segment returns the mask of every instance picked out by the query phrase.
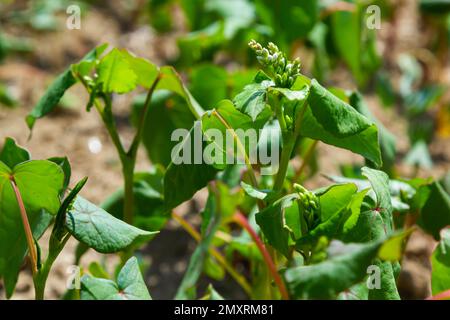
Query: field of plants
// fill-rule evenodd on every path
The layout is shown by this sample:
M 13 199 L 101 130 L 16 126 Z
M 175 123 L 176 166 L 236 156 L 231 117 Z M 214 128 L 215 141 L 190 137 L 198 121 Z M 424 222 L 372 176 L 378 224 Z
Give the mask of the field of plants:
M 129 300 L 172 299 L 183 300 L 296 300 L 313 299 L 368 300 L 450 299 L 450 0 L 93 0 L 1 0 L 0 5 L 0 299 Z

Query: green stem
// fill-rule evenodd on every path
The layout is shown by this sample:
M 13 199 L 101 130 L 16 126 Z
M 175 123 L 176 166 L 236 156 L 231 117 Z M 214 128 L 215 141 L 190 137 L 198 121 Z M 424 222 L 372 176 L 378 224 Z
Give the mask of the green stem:
M 295 139 L 293 136 L 289 136 L 284 141 L 284 143 L 282 151 L 280 160 L 280 164 L 276 177 L 273 189 L 276 191 L 281 191 L 283 186 L 287 171 L 289 163 L 295 144 Z
M 283 132 L 283 125 L 285 128 L 285 121 L 282 112 L 277 111 L 277 117 L 281 127 L 282 131 L 283 143 L 283 147 L 281 156 L 279 169 L 276 177 L 273 190 L 277 191 L 281 191 L 283 186 L 287 171 L 291 155 L 294 149 L 296 140 L 300 134 L 301 121 L 302 121 L 307 106 L 306 102 L 306 98 L 297 117 L 296 116 L 293 132 L 289 132 L 286 128 Z M 278 110 L 278 106 L 274 109 Z
M 133 224 L 133 211 L 134 203 L 133 180 L 135 163 L 135 159 L 128 159 L 124 161 L 126 162 L 122 162 L 122 171 L 124 179 L 124 205 L 123 218 L 125 222 L 131 225 Z
M 162 76 L 160 73 L 153 83 L 151 87 L 147 93 L 142 112 L 141 112 L 139 121 L 135 136 L 134 137 L 132 143 L 128 152 L 131 158 L 135 160 L 137 156 L 138 147 L 142 138 L 142 134 L 145 124 L 145 120 L 148 114 L 151 101 L 154 92 Z
M 147 94 L 142 111 L 140 115 L 140 120 L 135 135 L 128 151 L 121 159 L 122 165 L 122 169 L 124 180 L 124 210 L 123 214 L 125 222 L 132 225 L 134 219 L 133 214 L 134 202 L 133 181 L 134 171 L 136 163 L 138 148 L 142 138 L 142 134 L 145 123 L 145 120 L 148 114 L 151 100 L 157 85 L 161 78 L 160 74 L 153 83 Z
M 39 270 L 33 277 L 33 281 L 35 289 L 35 300 L 44 300 L 44 296 L 47 278 L 54 262 L 59 255 L 62 250 L 70 237 L 70 234 L 67 234 L 61 242 L 55 238 L 52 233 L 51 237 L 48 256 L 42 267 Z

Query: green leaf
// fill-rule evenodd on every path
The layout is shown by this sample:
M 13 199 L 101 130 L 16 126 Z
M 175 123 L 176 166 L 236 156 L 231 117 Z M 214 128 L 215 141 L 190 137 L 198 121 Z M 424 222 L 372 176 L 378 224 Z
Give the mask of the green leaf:
M 184 101 L 176 94 L 165 90 L 159 90 L 154 93 L 146 116 L 144 120 L 144 126 L 142 134 L 142 141 L 146 149 L 148 156 L 153 164 L 161 164 L 166 167 L 171 163 L 171 152 L 177 143 L 171 139 L 172 133 L 177 129 L 190 129 L 195 119 Z M 133 105 L 132 118 L 135 125 L 139 122 L 146 95 L 136 97 Z
M 289 254 L 289 248 L 290 228 L 286 225 L 285 210 L 289 207 L 291 207 L 298 198 L 298 194 L 290 194 L 278 200 L 255 215 L 256 221 L 263 233 L 268 243 L 280 252 L 287 257 Z
M 69 68 L 67 70 L 58 76 L 54 81 L 48 88 L 46 92 L 41 98 L 31 112 L 26 118 L 26 122 L 30 130 L 33 128 L 36 119 L 41 118 L 52 111 L 57 105 L 64 94 L 68 89 L 76 83 L 76 79 L 72 74 L 72 72 Z
M 157 90 L 164 89 L 169 90 L 174 92 L 181 96 L 186 101 L 189 108 L 197 120 L 203 115 L 204 111 L 200 105 L 195 99 L 183 83 L 180 77 L 173 67 L 169 66 L 164 66 L 160 68 L 160 80 L 156 88 Z
M 393 231 L 393 219 L 392 215 L 393 209 L 391 202 L 388 177 L 384 172 L 364 167 L 362 170 L 362 174 L 368 178 L 373 192 L 372 196 L 367 196 L 364 201 L 361 207 L 361 212 L 356 223 L 353 228 L 348 228 L 345 237 L 345 241 L 354 242 L 362 242 L 378 240 L 390 235 Z
M 394 235 L 385 242 L 383 244 L 380 249 L 378 254 L 379 258 L 385 261 L 389 261 L 393 262 L 396 261 L 400 261 L 403 253 L 406 246 L 406 240 L 411 234 L 414 230 L 414 227 L 408 230 L 399 234 Z
M 340 293 L 338 297 L 337 296 L 337 300 L 368 300 L 368 292 L 369 290 L 366 283 L 364 282 L 355 285 L 344 291 Z
M 349 67 L 358 82 L 362 81 L 361 58 L 362 53 L 361 42 L 361 32 L 360 11 L 357 5 L 355 3 L 355 12 L 339 11 L 332 14 L 331 21 L 331 28 L 334 44 L 338 52 L 342 58 Z
M 29 152 L 25 149 L 17 145 L 15 141 L 11 138 L 7 137 L 4 143 L 3 148 L 0 153 L 0 160 L 9 167 L 12 168 L 17 165 L 23 162 L 30 160 L 30 156 Z
M 67 230 L 65 227 L 66 223 L 65 223 L 68 209 L 69 211 L 73 203 L 78 194 L 86 183 L 88 178 L 86 176 L 84 179 L 80 180 L 70 192 L 64 200 L 59 209 L 56 217 L 52 233 L 52 237 L 56 238 L 58 241 L 62 241 L 63 237 L 67 234 Z
M 269 192 L 264 192 L 256 189 L 250 185 L 242 181 L 240 182 L 241 186 L 248 195 L 253 198 L 263 200 L 267 197 L 268 193 Z
M 330 239 L 335 238 L 335 236 L 343 232 L 344 226 L 348 218 L 352 215 L 353 211 L 351 209 L 352 201 L 357 190 L 356 184 L 346 184 L 342 185 L 335 185 L 327 189 L 324 193 L 319 196 L 320 210 L 320 223 L 306 235 L 298 240 L 296 244 L 298 247 L 306 243 L 310 243 L 316 240 L 321 236 L 325 236 Z
M 353 184 L 344 184 L 332 186 L 325 192 L 319 196 L 320 210 L 320 216 L 322 222 L 327 220 L 347 207 L 356 191 L 357 191 L 357 187 Z
M 366 117 L 374 122 L 377 127 L 379 131 L 379 144 L 380 144 L 383 163 L 385 166 L 389 166 L 393 165 L 395 161 L 396 151 L 396 145 L 395 136 L 378 120 L 374 116 L 369 109 L 366 103 L 365 103 L 361 94 L 356 92 L 351 95 L 349 99 L 352 106 L 359 112 Z
M 348 228 L 343 240 L 354 242 L 359 242 L 380 241 L 392 235 L 393 229 L 393 216 L 392 218 L 393 209 L 391 201 L 389 185 L 389 178 L 384 172 L 364 167 L 362 170 L 362 174 L 367 177 L 374 192 L 374 198 L 369 196 L 366 197 L 361 207 L 361 212 L 356 223 L 353 228 Z M 377 260 L 373 263 L 380 268 L 381 274 L 381 289 L 374 289 L 369 291 L 369 299 L 399 299 L 399 295 L 397 290 L 392 262 L 384 262 Z
M 393 231 L 392 218 L 392 206 L 390 193 L 389 186 L 389 178 L 386 173 L 366 167 L 363 167 L 361 171 L 364 176 L 368 178 L 374 191 L 376 195 L 376 203 L 377 207 L 373 209 L 378 211 L 383 219 L 386 226 L 386 232 L 389 233 Z
M 437 240 L 439 240 L 440 234 L 440 230 L 450 225 L 450 196 L 443 188 L 439 182 L 433 182 L 428 188 L 429 195 L 421 211 L 421 214 L 418 223 L 424 230 L 430 234 Z
M 158 231 L 162 229 L 170 216 L 165 206 L 163 196 L 163 183 L 164 171 L 159 167 L 155 167 L 152 171 L 136 173 L 133 180 L 134 207 L 133 211 L 134 221 L 134 226 L 147 231 Z M 117 218 L 123 220 L 124 192 L 120 189 L 105 200 L 101 205 L 102 208 Z
M 285 278 L 291 295 L 297 299 L 333 299 L 341 292 L 362 281 L 367 274 L 367 267 L 372 264 L 372 261 L 377 255 L 381 242 L 377 242 L 365 244 L 350 244 L 344 245 L 336 241 L 331 244 L 331 248 L 340 253 L 323 262 L 313 265 L 296 267 L 288 269 L 285 274 Z
M 64 180 L 63 189 L 61 193 L 61 197 L 62 197 L 67 189 L 70 182 L 71 174 L 71 166 L 69 161 L 67 157 L 53 157 L 46 160 L 53 162 L 59 166 L 62 170 L 64 174 Z
M 7 297 L 11 296 L 14 290 L 20 268 L 27 251 L 26 238 L 18 204 L 10 181 L 10 177 L 14 178 L 22 197 L 34 238 L 39 239 L 50 224 L 52 216 L 56 214 L 60 205 L 59 195 L 63 185 L 64 176 L 60 167 L 50 161 L 42 160 L 25 161 L 11 169 L 0 161 L 0 276 L 4 279 Z
M 36 119 L 43 117 L 55 109 L 66 90 L 76 83 L 76 79 L 72 73 L 71 67 L 70 67 L 60 74 L 48 88 L 44 95 L 43 95 L 35 106 L 26 118 L 26 123 L 31 131 L 33 127 Z M 88 53 L 81 61 L 89 61 L 94 60 L 100 56 L 105 49 L 106 49 L 107 45 L 102 45 L 95 48 Z
M 95 277 L 95 278 L 110 279 L 110 277 L 106 270 L 105 270 L 101 264 L 96 261 L 90 263 L 88 269 L 91 275 Z
M 205 113 L 202 118 L 202 129 L 205 136 L 209 142 L 204 153 L 213 165 L 222 170 L 225 164 L 230 164 L 230 155 L 235 163 L 245 163 L 245 156 L 253 163 L 256 163 L 257 148 L 257 144 L 253 143 L 254 139 L 259 139 L 260 131 L 269 118 L 269 112 L 264 112 L 259 115 L 257 119 L 253 120 L 248 116 L 238 111 L 229 100 L 221 100 L 214 109 Z M 232 135 L 230 138 L 230 133 L 233 133 L 237 136 Z M 217 138 L 216 133 L 221 135 Z
M 95 278 L 88 275 L 84 275 L 81 280 L 81 300 L 151 300 L 151 298 L 140 271 L 137 259 L 133 256 L 125 264 L 119 273 L 117 279 L 117 283 L 111 280 L 100 278 Z
M 270 93 L 276 92 L 280 93 L 283 97 L 290 101 L 304 101 L 308 98 L 309 92 L 309 86 L 305 85 L 301 90 L 293 90 L 285 88 L 279 88 L 277 87 L 269 88 Z
M 126 55 L 115 47 L 112 51 L 102 58 L 98 67 L 98 75 L 97 82 L 102 84 L 102 92 L 109 93 L 113 92 L 118 93 L 126 93 L 135 89 L 138 81 L 138 77 L 131 66 Z
M 378 141 L 378 128 L 373 124 L 361 132 L 344 137 L 336 136 L 320 123 L 313 114 L 310 106 L 308 106 L 303 117 L 300 129 L 300 135 L 316 140 L 319 140 L 325 143 L 349 150 L 355 153 L 359 154 L 373 162 L 378 166 L 382 166 L 382 162 L 380 148 Z M 338 118 L 335 122 L 339 122 Z M 363 117 L 360 114 L 359 117 Z
M 224 68 L 211 64 L 204 64 L 192 70 L 189 89 L 192 94 L 202 106 L 209 110 L 220 101 L 227 97 L 228 75 Z
M 390 262 L 382 262 L 378 259 L 376 259 L 373 264 L 380 268 L 380 277 L 381 275 L 380 284 L 380 289 L 373 289 L 369 291 L 369 300 L 400 300 L 400 296 L 397 289 L 395 277 L 393 264 Z
M 311 82 L 311 86 L 309 98 L 312 113 L 319 123 L 330 133 L 339 138 L 343 138 L 355 135 L 369 128 L 372 124 L 369 120 L 357 112 L 354 108 L 337 97 L 323 87 L 314 79 Z
M 201 125 L 199 121 L 194 126 L 181 141 L 176 147 L 176 152 L 172 161 L 168 167 L 164 177 L 164 198 L 167 209 L 171 209 L 177 206 L 183 202 L 191 198 L 197 191 L 206 186 L 209 181 L 213 180 L 217 172 L 214 167 L 205 163 L 202 156 L 204 148 L 203 136 L 201 130 Z M 200 159 L 197 159 L 197 155 L 193 151 L 201 150 Z M 180 156 L 180 151 L 184 154 Z M 203 147 L 200 149 L 199 144 Z
M 149 90 L 158 76 L 159 71 L 157 66 L 147 60 L 146 59 L 134 56 L 124 49 L 120 51 L 120 52 L 125 59 L 128 63 L 129 67 L 133 70 L 137 78 L 136 83 L 141 86 Z
M 150 240 L 157 232 L 148 232 L 127 224 L 111 215 L 104 210 L 98 207 L 80 196 L 77 196 L 72 208 L 68 212 L 66 216 L 66 226 L 71 234 L 78 240 L 101 253 L 112 253 L 127 249 L 127 248 L 136 246 Z
M 266 106 L 267 96 L 267 89 L 274 83 L 268 80 L 264 80 L 263 82 L 250 84 L 244 87 L 243 91 L 236 96 L 233 101 L 236 107 L 236 109 L 249 116 L 254 120 L 257 118 L 260 113 L 264 110 Z
M 431 260 L 432 272 L 431 276 L 431 280 L 432 294 L 435 295 L 442 292 L 450 289 L 450 230 L 448 228 L 441 231 L 441 240 L 435 249 L 432 255 Z

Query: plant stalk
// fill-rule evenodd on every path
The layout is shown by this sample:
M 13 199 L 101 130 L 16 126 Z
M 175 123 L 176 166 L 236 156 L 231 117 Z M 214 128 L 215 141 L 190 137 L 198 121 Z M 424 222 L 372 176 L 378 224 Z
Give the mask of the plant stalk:
M 276 191 L 281 191 L 283 186 L 287 171 L 289 163 L 295 144 L 295 138 L 292 136 L 290 136 L 285 139 L 281 155 L 280 162 L 273 189 Z
M 35 289 L 35 300 L 44 300 L 44 296 L 47 278 L 54 262 L 59 255 L 62 250 L 70 237 L 70 234 L 67 234 L 64 239 L 60 242 L 53 238 L 53 233 L 51 236 L 48 256 L 42 267 L 38 272 L 33 278 Z
M 126 161 L 122 165 L 122 171 L 124 179 L 124 205 L 123 218 L 125 222 L 131 225 L 133 224 L 134 217 L 133 216 L 134 202 L 133 181 L 134 173 L 134 169 L 135 163 L 131 159 Z
M 138 148 L 141 141 L 143 129 L 145 124 L 145 119 L 147 116 L 151 99 L 158 83 L 159 83 L 161 76 L 159 75 L 155 80 L 147 94 L 143 109 L 140 116 L 140 120 L 133 140 L 127 153 L 121 157 L 122 169 L 124 180 L 124 208 L 123 217 L 125 222 L 133 226 L 134 214 L 134 191 L 133 193 L 134 172 L 136 163 Z
M 244 215 L 239 212 L 234 214 L 233 218 L 235 222 L 248 232 L 260 251 L 271 274 L 275 283 L 280 291 L 281 297 L 285 300 L 289 300 L 288 292 L 285 285 L 278 272 L 270 254 L 266 249 L 263 243 L 257 234 L 249 224 L 247 219 Z

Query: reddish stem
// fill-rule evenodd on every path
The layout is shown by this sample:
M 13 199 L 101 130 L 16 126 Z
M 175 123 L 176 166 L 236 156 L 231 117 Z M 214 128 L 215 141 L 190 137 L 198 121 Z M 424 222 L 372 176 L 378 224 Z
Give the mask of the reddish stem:
M 426 298 L 426 300 L 439 300 L 450 299 L 450 290 L 449 290 L 442 292 L 436 295 Z
M 29 250 L 30 254 L 33 275 L 37 273 L 37 252 L 32 233 L 31 228 L 26 211 L 20 192 L 13 177 L 11 175 L 10 181 L 16 197 L 20 210 L 22 220 Z
M 283 299 L 285 300 L 289 300 L 289 296 L 285 285 L 283 281 L 278 273 L 275 265 L 271 257 L 260 238 L 248 222 L 247 218 L 242 214 L 242 213 L 238 212 L 234 214 L 233 220 L 248 232 L 258 248 L 261 253 L 270 272 L 280 292 Z

